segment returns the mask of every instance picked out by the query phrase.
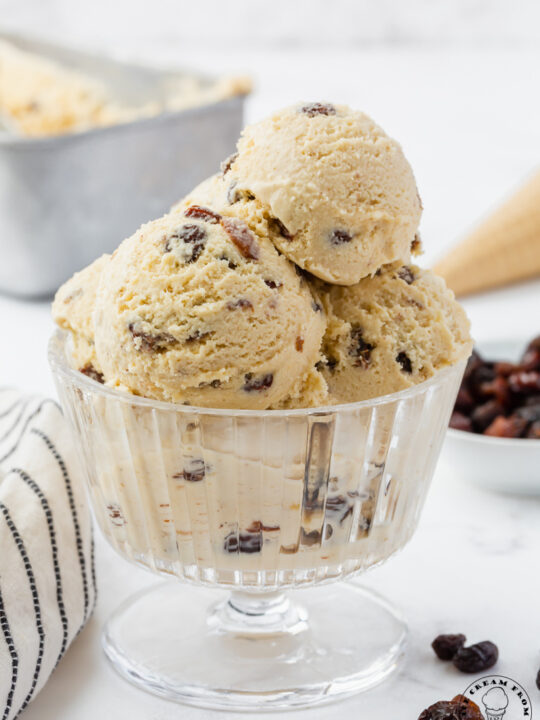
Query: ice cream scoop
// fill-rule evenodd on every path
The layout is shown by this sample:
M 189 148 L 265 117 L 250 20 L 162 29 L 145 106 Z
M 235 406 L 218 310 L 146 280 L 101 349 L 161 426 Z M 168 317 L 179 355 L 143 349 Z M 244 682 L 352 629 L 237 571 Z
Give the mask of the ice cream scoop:
M 94 336 L 93 314 L 97 289 L 102 271 L 109 261 L 110 255 L 103 255 L 81 271 L 73 275 L 57 292 L 52 308 L 53 319 L 61 327 L 70 332 L 72 340 L 72 358 L 74 366 L 78 369 L 96 378 L 101 375 L 101 368 L 96 355 Z
M 97 295 L 94 322 L 96 356 L 107 382 L 146 397 L 201 406 L 262 409 L 278 404 L 299 391 L 318 359 L 325 321 L 321 306 L 315 302 L 307 282 L 275 248 L 269 239 L 237 218 L 224 216 L 208 207 L 190 205 L 181 212 L 172 213 L 145 225 L 119 247 L 103 270 Z
M 238 143 L 238 152 L 223 167 L 227 203 L 234 205 L 253 199 L 259 202 L 278 230 L 274 242 L 283 254 L 302 268 L 328 282 L 350 285 L 371 274 L 383 265 L 399 259 L 408 261 L 421 214 L 421 204 L 412 170 L 400 146 L 366 115 L 344 106 L 325 103 L 303 103 L 280 111 L 258 123 L 246 127 Z
M 374 277 L 365 278 L 354 286 L 344 287 L 315 283 L 328 320 L 323 346 L 324 361 L 319 366 L 327 382 L 331 401 L 338 403 L 367 399 L 401 390 L 426 380 L 440 369 L 467 357 L 471 350 L 469 322 L 463 310 L 443 281 L 429 271 L 410 264 L 394 263 L 380 269 Z
M 492 687 L 482 696 L 482 702 L 485 707 L 487 720 L 501 720 L 505 714 L 509 703 L 509 700 L 503 688 L 499 687 Z

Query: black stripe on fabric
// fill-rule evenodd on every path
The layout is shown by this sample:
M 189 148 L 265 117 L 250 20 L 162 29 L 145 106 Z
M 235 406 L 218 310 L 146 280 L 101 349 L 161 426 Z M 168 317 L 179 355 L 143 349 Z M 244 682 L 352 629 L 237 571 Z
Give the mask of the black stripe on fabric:
M 8 416 L 13 410 L 23 402 L 23 398 L 19 397 L 12 405 L 1 413 L 0 414 L 0 418 L 4 418 Z
M 0 438 L 0 442 L 5 441 L 13 431 L 14 431 L 21 420 L 27 407 L 29 403 L 28 399 L 23 405 L 18 415 L 12 425 L 8 429 Z
M 55 446 L 47 435 L 39 429 L 33 428 L 31 432 L 41 438 L 56 461 L 59 467 L 63 477 L 65 485 L 75 533 L 77 551 L 82 580 L 84 599 L 83 627 L 88 617 L 89 611 L 89 596 L 87 572 L 81 530 L 75 502 L 72 484 L 64 461 Z
M 40 501 L 46 520 L 48 528 L 52 555 L 53 567 L 55 577 L 57 602 L 62 626 L 63 635 L 59 659 L 63 656 L 67 646 L 68 636 L 68 620 L 63 598 L 62 580 L 58 557 L 58 549 L 54 524 L 53 515 L 48 502 L 42 491 L 35 481 L 25 472 L 19 468 L 13 468 L 10 472 L 18 475 L 31 489 L 36 495 Z
M 91 527 L 91 565 L 92 581 L 94 593 L 94 600 L 93 604 L 95 608 L 97 602 L 98 590 L 96 579 L 95 553 L 95 540 L 93 527 Z
M 5 504 L 0 503 L 0 511 L 3 515 L 10 532 L 24 564 L 31 593 L 34 610 L 37 634 L 38 634 L 38 653 L 31 686 L 19 711 L 20 712 L 27 706 L 31 699 L 38 681 L 42 665 L 45 641 L 45 635 L 43 626 L 40 602 L 35 577 L 27 551 L 22 538 Z
M 11 677 L 10 688 L 7 695 L 5 708 L 2 716 L 2 720 L 6 720 L 11 712 L 18 676 L 18 672 L 19 660 L 17 651 L 15 646 L 6 612 L 0 587 L 0 625 L 11 659 Z
M 0 464 L 9 458 L 17 449 L 30 423 L 41 411 L 46 404 L 51 404 L 55 407 L 61 412 L 59 405 L 55 401 L 51 399 L 47 398 L 41 402 L 34 412 L 31 413 L 26 420 L 17 440 L 13 446 L 4 456 L 0 457 Z

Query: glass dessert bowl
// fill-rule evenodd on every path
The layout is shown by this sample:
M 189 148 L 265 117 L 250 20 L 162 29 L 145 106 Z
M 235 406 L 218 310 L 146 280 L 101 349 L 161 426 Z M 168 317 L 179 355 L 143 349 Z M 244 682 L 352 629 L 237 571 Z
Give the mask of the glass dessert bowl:
M 339 582 L 320 588 L 321 584 L 349 578 L 382 562 L 404 547 L 416 528 L 464 368 L 465 360 L 438 372 L 432 379 L 396 394 L 340 406 L 285 411 L 218 410 L 158 402 L 110 389 L 70 367 L 67 335 L 59 330 L 50 341 L 49 357 L 61 401 L 74 429 L 97 521 L 108 541 L 123 557 L 170 579 L 129 599 L 108 621 L 103 637 L 105 653 L 122 676 L 152 692 L 186 703 L 222 709 L 273 709 L 305 706 L 349 695 L 379 683 L 397 667 L 404 650 L 407 628 L 397 612 L 383 599 L 353 583 Z

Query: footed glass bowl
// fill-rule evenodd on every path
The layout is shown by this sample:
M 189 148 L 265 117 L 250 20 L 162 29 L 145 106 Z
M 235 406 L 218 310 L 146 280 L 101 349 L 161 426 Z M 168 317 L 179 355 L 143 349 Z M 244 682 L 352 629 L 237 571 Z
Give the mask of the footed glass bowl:
M 214 410 L 148 400 L 105 387 L 70 367 L 67 335 L 58 331 L 50 341 L 49 358 L 62 404 L 72 424 L 83 461 L 95 515 L 106 538 L 123 557 L 170 579 L 128 600 L 110 619 L 104 631 L 104 650 L 116 669 L 135 684 L 171 699 L 207 707 L 243 710 L 300 707 L 348 695 L 378 684 L 396 668 L 405 648 L 406 626 L 396 611 L 383 599 L 353 583 L 320 584 L 347 579 L 382 562 L 405 546 L 416 528 L 466 362 L 445 369 L 430 380 L 402 392 L 348 405 L 289 411 Z

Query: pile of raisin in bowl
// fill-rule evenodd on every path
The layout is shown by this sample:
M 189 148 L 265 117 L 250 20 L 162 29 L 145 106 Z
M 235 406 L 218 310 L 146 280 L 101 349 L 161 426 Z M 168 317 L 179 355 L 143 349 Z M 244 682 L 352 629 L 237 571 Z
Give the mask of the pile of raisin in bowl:
M 540 335 L 529 343 L 518 363 L 486 360 L 475 351 L 469 359 L 450 422 L 450 428 L 494 437 L 540 439 Z

